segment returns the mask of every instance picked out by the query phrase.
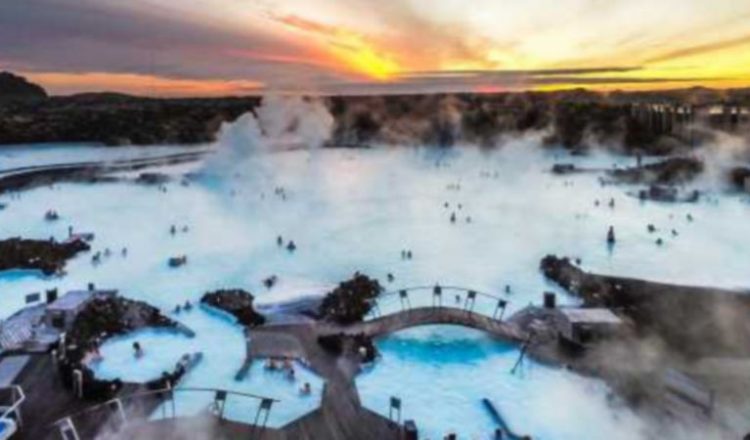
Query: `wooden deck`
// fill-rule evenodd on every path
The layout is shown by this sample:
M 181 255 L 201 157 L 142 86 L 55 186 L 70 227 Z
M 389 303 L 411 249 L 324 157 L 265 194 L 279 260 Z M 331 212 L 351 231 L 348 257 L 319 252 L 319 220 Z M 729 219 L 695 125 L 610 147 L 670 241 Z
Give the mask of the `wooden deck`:
M 68 390 L 63 387 L 49 354 L 34 354 L 16 379 L 14 383 L 22 387 L 26 395 L 26 400 L 22 405 L 23 427 L 14 439 L 23 440 L 59 440 L 60 436 L 57 429 L 52 424 L 59 419 L 73 413 L 87 409 L 96 403 L 91 401 L 78 399 Z M 102 426 L 107 422 L 107 417 L 100 416 L 83 419 L 77 425 L 83 439 L 93 438 Z M 133 384 L 125 384 L 119 394 L 123 395 L 136 392 L 141 387 Z
M 423 307 L 400 312 L 348 326 L 324 323 L 273 324 L 250 330 L 245 364 L 236 366 L 240 373 L 247 374 L 246 368 L 253 359 L 264 357 L 289 357 L 303 359 L 309 367 L 326 381 L 319 408 L 283 427 L 264 430 L 262 438 L 270 440 L 348 440 L 395 440 L 401 438 L 401 427 L 386 418 L 362 406 L 354 380 L 359 370 L 359 361 L 352 355 L 333 356 L 322 349 L 317 342 L 318 336 L 331 333 L 364 334 L 377 337 L 415 326 L 438 324 L 460 325 L 484 331 L 494 337 L 509 341 L 523 341 L 527 335 L 516 323 L 496 319 L 466 310 L 444 307 Z M 258 438 L 259 431 L 251 426 L 220 420 L 208 414 L 195 417 L 170 419 L 152 423 L 144 422 L 160 403 L 156 397 L 129 404 L 124 400 L 129 423 L 116 434 L 110 428 L 114 426 L 121 429 L 121 419 L 116 412 L 105 409 L 74 419 L 82 440 L 97 438 L 104 439 L 151 439 L 168 440 L 182 438 L 211 439 Z M 27 392 L 27 401 L 22 409 L 26 422 L 18 439 L 49 440 L 60 438 L 57 429 L 51 424 L 61 418 L 91 407 L 98 402 L 77 400 L 60 382 L 49 354 L 33 355 L 16 381 Z M 125 396 L 144 390 L 139 385 L 127 384 L 119 395 Z

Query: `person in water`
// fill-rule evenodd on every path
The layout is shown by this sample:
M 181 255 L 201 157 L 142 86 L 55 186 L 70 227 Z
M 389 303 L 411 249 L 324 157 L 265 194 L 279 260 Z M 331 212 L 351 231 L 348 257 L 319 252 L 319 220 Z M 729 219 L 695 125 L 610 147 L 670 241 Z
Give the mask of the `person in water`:
M 133 343 L 134 355 L 136 359 L 139 359 L 143 357 L 144 353 L 143 349 L 138 341 L 137 341 Z
M 91 348 L 90 352 L 92 356 L 91 358 L 93 362 L 98 362 L 102 360 L 103 360 L 103 356 L 101 354 L 100 349 L 101 341 L 99 337 L 96 337 L 92 342 Z
M 300 394 L 305 395 L 310 395 L 312 392 L 311 386 L 309 382 L 305 382 L 303 386 L 302 386 L 300 390 Z
M 614 244 L 616 240 L 613 226 L 610 226 L 607 235 L 607 242 L 608 244 L 612 245 Z

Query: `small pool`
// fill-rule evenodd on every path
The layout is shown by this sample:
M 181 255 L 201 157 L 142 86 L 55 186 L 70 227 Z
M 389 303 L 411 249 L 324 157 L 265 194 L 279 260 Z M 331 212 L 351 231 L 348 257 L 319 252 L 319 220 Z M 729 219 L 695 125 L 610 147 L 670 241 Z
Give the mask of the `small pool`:
M 204 355 L 202 361 L 182 379 L 178 388 L 213 388 L 265 396 L 280 400 L 273 406 L 267 426 L 280 427 L 314 410 L 319 406 L 323 387 L 323 380 L 300 364 L 295 364 L 295 380 L 289 380 L 283 372 L 266 370 L 262 359 L 255 360 L 245 380 L 235 382 L 234 377 L 245 357 L 245 343 L 241 328 L 222 317 L 196 307 L 191 311 L 172 316 L 196 332 L 195 338 L 189 338 L 169 331 L 149 329 L 109 340 L 101 348 L 103 360 L 91 366 L 98 377 L 106 379 L 120 378 L 125 381 L 142 382 L 157 378 L 165 371 L 172 371 L 176 363 L 183 354 L 201 351 Z M 181 416 L 192 415 L 206 409 L 213 400 L 213 392 L 175 392 L 176 414 Z M 254 421 L 259 401 L 230 395 L 226 402 L 225 416 L 232 420 L 245 423 Z M 141 359 L 134 359 L 132 344 L 135 340 L 139 342 L 145 353 Z M 311 384 L 312 394 L 304 396 L 298 391 L 306 381 Z M 160 417 L 162 413 L 160 408 L 153 416 Z
M 547 367 L 526 359 L 514 375 L 510 373 L 519 355 L 517 347 L 494 340 L 475 330 L 443 325 L 423 327 L 400 332 L 376 342 L 382 356 L 372 368 L 357 377 L 357 386 L 364 406 L 388 417 L 390 396 L 402 399 L 402 418 L 415 420 L 421 438 L 438 439 L 453 431 L 462 439 L 490 439 L 497 426 L 481 403 L 482 398 L 490 399 L 515 433 L 543 440 L 599 440 L 605 431 L 609 439 L 625 439 L 642 438 L 643 423 L 628 409 L 614 402 L 606 385 L 600 381 L 581 377 L 563 369 Z

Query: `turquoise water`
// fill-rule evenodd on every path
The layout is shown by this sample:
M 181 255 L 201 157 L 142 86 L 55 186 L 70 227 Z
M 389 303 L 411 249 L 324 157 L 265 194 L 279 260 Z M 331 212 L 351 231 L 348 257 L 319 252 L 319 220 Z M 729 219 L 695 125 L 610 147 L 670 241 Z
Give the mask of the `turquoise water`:
M 527 359 L 513 375 L 511 371 L 519 356 L 517 347 L 490 339 L 480 332 L 452 326 L 430 326 L 400 332 L 377 342 L 382 357 L 371 368 L 357 378 L 357 388 L 365 406 L 388 417 L 390 396 L 402 399 L 402 419 L 416 421 L 421 438 L 440 439 L 450 432 L 456 433 L 461 439 L 491 439 L 496 425 L 480 401 L 483 397 L 491 400 L 515 433 L 543 440 L 600 440 L 604 431 L 609 439 L 635 439 L 643 436 L 644 426 L 635 414 L 612 399 L 606 385 L 600 381 L 581 377 L 563 369 L 541 365 Z
M 232 380 L 245 358 L 245 343 L 241 327 L 213 313 L 195 307 L 192 311 L 171 316 L 197 332 L 193 339 L 169 331 L 147 329 L 109 340 L 100 348 L 103 360 L 91 365 L 97 377 L 112 379 L 118 377 L 125 381 L 142 382 L 158 378 L 163 371 L 172 372 L 176 363 L 184 353 L 203 352 L 203 360 L 183 378 L 177 389 L 208 388 L 224 389 L 269 397 L 281 401 L 274 405 L 269 418 L 269 426 L 278 427 L 298 418 L 317 408 L 320 404 L 323 382 L 319 377 L 298 363 L 295 364 L 295 380 L 289 380 L 283 373 L 264 370 L 264 359 L 259 359 L 254 362 L 247 377 L 239 382 Z M 175 392 L 177 415 L 195 415 L 207 407 L 213 398 L 213 393 Z M 227 418 L 242 422 L 253 421 L 259 401 L 230 395 L 225 414 Z M 132 343 L 139 342 L 144 351 L 144 357 L 136 359 L 133 354 Z M 312 395 L 300 396 L 299 389 L 306 381 L 311 384 Z M 160 416 L 162 410 L 158 410 L 154 416 Z

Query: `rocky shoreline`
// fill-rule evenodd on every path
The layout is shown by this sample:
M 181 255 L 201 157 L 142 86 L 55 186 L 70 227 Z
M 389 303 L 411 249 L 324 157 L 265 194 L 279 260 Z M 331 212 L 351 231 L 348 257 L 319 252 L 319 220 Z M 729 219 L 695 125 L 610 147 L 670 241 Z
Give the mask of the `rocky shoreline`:
M 90 247 L 86 242 L 80 239 L 75 239 L 63 242 L 58 242 L 52 239 L 48 240 L 38 240 L 15 238 L 0 240 L 0 271 L 16 269 L 31 270 L 38 270 L 47 276 L 61 273 L 67 261 L 73 258 L 79 253 L 89 251 Z
M 609 176 L 616 182 L 621 183 L 655 185 L 676 185 L 690 182 L 703 172 L 705 167 L 702 161 L 694 157 L 686 156 L 688 157 L 673 157 L 650 164 L 629 168 L 612 170 L 608 172 Z
M 718 356 L 750 357 L 750 347 L 746 342 L 750 337 L 750 322 L 746 319 L 750 314 L 750 292 L 745 292 L 715 288 L 676 285 L 629 278 L 602 275 L 585 272 L 568 259 L 550 255 L 541 260 L 540 267 L 543 274 L 575 296 L 582 299 L 586 307 L 607 307 L 618 311 L 633 320 L 639 336 L 643 338 L 655 337 L 663 341 L 674 353 L 689 359 Z
M 241 289 L 223 289 L 204 294 L 200 301 L 202 305 L 207 305 L 227 313 L 236 318 L 238 323 L 246 327 L 254 327 L 262 325 L 266 322 L 266 318 L 261 314 L 257 312 L 254 306 L 254 299 L 253 295 L 246 291 Z
M 92 370 L 86 365 L 86 357 L 98 353 L 99 348 L 106 340 L 119 335 L 124 335 L 143 328 L 158 328 L 171 329 L 191 337 L 195 334 L 189 329 L 165 316 L 156 308 L 142 301 L 137 301 L 114 295 L 95 295 L 76 316 L 71 328 L 66 334 L 64 342 L 65 348 L 58 352 L 58 372 L 65 386 L 75 392 L 74 370 L 81 371 L 81 392 L 83 398 L 98 400 L 111 398 L 122 388 L 123 383 L 120 379 L 104 380 L 96 378 Z M 181 375 L 174 377 L 178 380 Z
M 11 191 L 20 191 L 40 186 L 63 182 L 97 183 L 119 181 L 118 177 L 111 177 L 111 173 L 142 170 L 152 167 L 182 164 L 200 160 L 208 151 L 203 149 L 192 152 L 178 153 L 159 157 L 141 159 L 95 162 L 88 162 L 30 167 L 26 167 L 15 170 L 7 170 L 0 173 L 0 194 Z M 155 184 L 154 179 L 162 179 L 155 173 L 143 172 L 136 179 L 136 183 Z
M 322 320 L 329 321 L 344 325 L 362 321 L 365 316 L 370 312 L 373 302 L 379 294 L 383 292 L 383 288 L 377 280 L 357 272 L 351 279 L 340 283 L 335 289 L 327 294 L 323 299 L 319 307 L 318 314 L 318 318 Z

